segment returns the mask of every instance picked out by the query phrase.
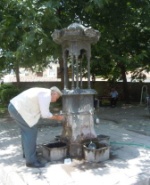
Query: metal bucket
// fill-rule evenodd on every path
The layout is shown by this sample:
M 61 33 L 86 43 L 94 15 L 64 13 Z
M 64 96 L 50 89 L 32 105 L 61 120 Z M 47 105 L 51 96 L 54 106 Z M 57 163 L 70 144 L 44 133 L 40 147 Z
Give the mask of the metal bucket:
M 104 135 L 100 135 L 102 134 L 98 135 L 97 134 L 97 138 L 99 143 L 103 143 L 109 145 L 110 145 L 110 136 Z
M 55 143 L 51 143 L 42 145 L 42 153 L 44 158 L 49 161 L 55 161 L 64 160 L 62 159 L 66 158 L 67 154 L 67 144 L 63 142 L 53 142 Z
M 102 162 L 108 160 L 110 155 L 110 149 L 109 145 L 97 142 L 98 143 L 94 143 L 96 144 L 96 149 L 94 149 L 88 148 L 89 144 L 89 141 L 88 143 L 84 143 L 83 146 L 84 157 L 86 161 L 91 162 Z

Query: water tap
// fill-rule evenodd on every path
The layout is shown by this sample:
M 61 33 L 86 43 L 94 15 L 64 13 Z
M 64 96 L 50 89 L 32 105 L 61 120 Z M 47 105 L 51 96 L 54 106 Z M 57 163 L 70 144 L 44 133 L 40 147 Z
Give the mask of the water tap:
M 89 145 L 88 144 L 88 149 L 96 149 L 96 144 L 91 141 Z

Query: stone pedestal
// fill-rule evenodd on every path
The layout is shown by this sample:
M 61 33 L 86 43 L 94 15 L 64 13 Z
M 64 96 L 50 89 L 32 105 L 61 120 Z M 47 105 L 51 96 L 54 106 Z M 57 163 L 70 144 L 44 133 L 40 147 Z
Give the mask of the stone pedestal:
M 97 137 L 97 136 L 94 129 L 94 112 L 93 99 L 93 95 L 97 92 L 91 89 L 85 90 L 79 89 L 77 90 L 72 90 L 66 91 L 63 95 L 63 113 L 65 116 L 65 120 L 61 137 L 66 140 L 67 140 L 69 148 L 69 155 L 72 157 L 82 157 L 83 153 L 82 148 L 83 142 L 87 139 L 92 139 Z

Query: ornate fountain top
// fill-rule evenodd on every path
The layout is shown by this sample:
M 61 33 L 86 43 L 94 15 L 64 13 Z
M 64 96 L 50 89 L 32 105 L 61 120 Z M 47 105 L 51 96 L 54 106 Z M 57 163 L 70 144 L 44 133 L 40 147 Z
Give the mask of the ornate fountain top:
M 99 39 L 100 38 L 100 34 L 98 30 L 94 30 L 94 29 L 89 27 L 85 27 L 82 25 L 78 23 L 74 23 L 70 25 L 66 28 L 64 28 L 60 30 L 55 30 L 52 35 L 53 40 L 57 43 L 62 45 L 64 42 L 69 41 L 77 41 L 79 42 L 86 41 L 91 44 L 92 44 L 96 43 Z
M 91 44 L 94 44 L 99 40 L 100 36 L 100 32 L 90 27 L 86 27 L 81 24 L 77 23 L 73 23 L 67 27 L 60 30 L 55 30 L 52 34 L 53 41 L 62 46 L 62 55 L 64 67 L 64 89 L 66 92 L 66 94 L 74 93 L 77 94 L 86 93 L 78 90 L 79 88 L 83 89 L 82 82 L 82 67 L 83 59 L 86 58 L 87 60 L 88 89 L 91 89 L 90 82 L 90 68 L 91 48 Z M 67 62 L 69 63 L 70 62 L 71 63 L 72 85 L 71 85 L 72 90 L 75 89 L 79 91 L 69 92 L 67 91 L 68 87 L 68 69 Z M 95 94 L 95 92 L 91 92 L 90 90 L 89 94 Z M 76 82 L 76 88 L 75 85 L 75 80 Z M 79 83 L 80 80 L 80 85 Z

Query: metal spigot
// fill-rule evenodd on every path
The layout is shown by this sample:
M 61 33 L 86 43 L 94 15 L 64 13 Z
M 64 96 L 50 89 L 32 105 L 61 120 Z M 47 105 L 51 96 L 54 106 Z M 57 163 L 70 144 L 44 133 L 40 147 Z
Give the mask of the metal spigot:
M 88 149 L 96 149 L 96 144 L 91 141 L 89 145 L 88 144 Z

